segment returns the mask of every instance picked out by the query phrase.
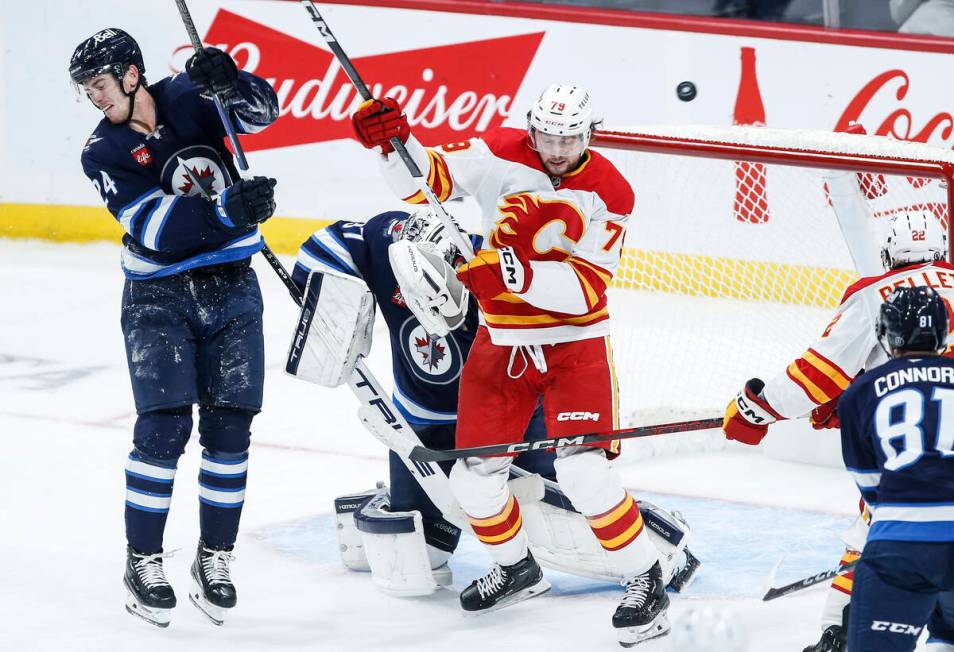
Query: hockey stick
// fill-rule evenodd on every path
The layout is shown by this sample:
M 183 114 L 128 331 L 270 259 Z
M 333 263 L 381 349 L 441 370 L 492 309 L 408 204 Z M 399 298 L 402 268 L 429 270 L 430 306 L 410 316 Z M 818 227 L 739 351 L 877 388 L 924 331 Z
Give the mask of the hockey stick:
M 617 440 L 710 429 L 721 427 L 723 417 L 712 418 L 637 427 L 602 433 L 572 435 L 547 439 L 444 450 L 431 449 L 421 446 L 414 446 L 408 453 L 408 457 L 415 462 L 433 462 L 460 459 L 474 456 L 478 457 L 521 453 L 534 450 L 551 449 L 605 442 Z
M 218 93 L 213 93 L 213 101 L 237 161 L 240 172 L 249 172 L 249 166 L 236 131 L 225 109 L 223 100 Z M 263 238 L 261 252 L 263 256 L 288 289 L 292 297 L 301 306 L 301 294 L 288 272 Z M 185 0 L 175 0 L 181 18 L 195 52 L 200 53 L 203 47 Z M 187 165 L 180 158 L 179 163 L 185 168 L 187 174 L 204 197 L 211 201 L 211 197 L 194 178 Z
M 837 576 L 843 575 L 853 570 L 857 563 L 857 560 L 836 568 L 827 570 L 821 573 L 807 577 L 779 587 L 770 587 L 762 598 L 763 601 L 769 601 L 801 590 L 827 581 Z M 778 570 L 777 564 L 770 577 L 770 585 L 774 580 L 775 572 Z
M 461 231 L 434 193 L 420 169 L 409 153 L 404 143 L 397 136 L 390 138 L 390 143 L 402 160 L 412 177 L 420 183 L 420 187 L 429 205 L 433 207 L 438 217 L 464 257 L 468 261 L 474 257 L 474 250 L 471 242 Z M 299 0 L 318 30 L 339 62 L 351 82 L 362 99 L 366 101 L 373 98 L 367 86 L 323 18 L 313 0 Z

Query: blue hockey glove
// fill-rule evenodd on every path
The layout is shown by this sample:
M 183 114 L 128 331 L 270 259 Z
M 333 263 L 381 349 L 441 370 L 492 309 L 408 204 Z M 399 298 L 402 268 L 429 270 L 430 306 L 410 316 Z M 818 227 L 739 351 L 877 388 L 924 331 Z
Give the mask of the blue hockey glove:
M 215 213 L 221 224 L 226 230 L 238 232 L 246 231 L 255 225 L 263 222 L 271 217 L 275 209 L 274 191 L 277 181 L 272 178 L 257 176 L 250 179 L 239 180 L 216 197 L 213 204 Z
M 229 98 L 237 92 L 238 70 L 234 60 L 226 53 L 214 47 L 206 47 L 200 52 L 193 55 L 186 63 L 186 71 L 189 78 L 193 83 L 204 94 L 220 94 L 225 98 Z

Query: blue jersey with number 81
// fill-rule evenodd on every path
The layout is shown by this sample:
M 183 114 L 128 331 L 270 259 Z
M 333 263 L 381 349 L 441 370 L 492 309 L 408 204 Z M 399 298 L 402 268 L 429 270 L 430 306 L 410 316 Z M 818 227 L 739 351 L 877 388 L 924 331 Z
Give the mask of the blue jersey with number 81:
M 954 541 L 954 360 L 936 356 L 895 358 L 859 377 L 843 395 L 838 406 L 841 423 L 843 459 L 872 511 L 872 521 L 868 540 L 921 541 Z

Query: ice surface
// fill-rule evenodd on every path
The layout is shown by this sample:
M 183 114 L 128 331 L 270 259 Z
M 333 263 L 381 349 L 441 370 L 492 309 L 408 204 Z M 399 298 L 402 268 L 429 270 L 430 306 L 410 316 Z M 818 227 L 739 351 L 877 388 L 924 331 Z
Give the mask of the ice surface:
M 213 626 L 187 602 L 188 570 L 197 536 L 198 445 L 192 443 L 180 462 L 165 548 L 182 550 L 166 564 L 179 598 L 169 630 L 159 630 L 127 615 L 122 604 L 124 468 L 134 417 L 119 325 L 121 278 L 118 247 L 0 240 L 0 484 L 0 560 L 0 650 L 175 650 L 454 650 L 460 652 L 494 649 L 619 650 L 609 619 L 622 592 L 619 587 L 547 571 L 555 589 L 544 597 L 483 617 L 463 617 L 454 592 L 445 590 L 425 599 L 395 599 L 377 592 L 367 575 L 346 571 L 338 561 L 332 516 L 333 496 L 371 487 L 386 476 L 385 450 L 360 428 L 348 389 L 321 389 L 286 377 L 281 371 L 296 312 L 282 285 L 259 257 L 255 262 L 266 299 L 267 380 L 264 412 L 254 422 L 247 497 L 233 571 L 240 603 L 222 629 Z M 617 465 L 634 494 L 683 513 L 695 530 L 691 547 L 704 563 L 697 581 L 683 596 L 674 596 L 670 615 L 675 624 L 690 607 L 710 606 L 730 611 L 749 632 L 752 650 L 793 651 L 816 640 L 824 590 L 816 589 L 768 603 L 760 602 L 765 577 L 784 554 L 779 583 L 832 567 L 840 554 L 839 532 L 850 522 L 857 498 L 851 482 L 840 470 L 768 459 L 750 450 L 730 449 L 712 453 L 648 459 L 623 458 Z M 489 559 L 474 539 L 466 537 L 452 562 L 455 592 L 487 568 Z M 370 365 L 383 380 L 389 368 L 386 339 L 379 326 Z M 642 644 L 640 652 L 672 650 L 670 638 Z

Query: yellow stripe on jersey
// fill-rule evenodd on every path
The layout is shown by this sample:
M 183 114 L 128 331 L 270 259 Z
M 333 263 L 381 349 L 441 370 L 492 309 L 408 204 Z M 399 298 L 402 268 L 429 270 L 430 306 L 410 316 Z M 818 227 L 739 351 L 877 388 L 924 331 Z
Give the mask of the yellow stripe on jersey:
M 605 317 L 608 315 L 608 310 L 604 308 L 599 311 L 581 316 L 573 317 L 557 318 L 550 315 L 529 315 L 525 316 L 511 315 L 501 315 L 484 312 L 484 319 L 490 325 L 557 325 L 561 324 L 578 325 L 584 325 Z
M 845 390 L 850 384 L 851 380 L 839 370 L 810 350 L 809 350 L 801 357 L 834 382 L 840 389 Z
M 828 402 L 833 399 L 830 397 L 813 383 L 797 366 L 794 362 L 787 369 L 788 373 L 800 383 L 808 392 L 813 400 L 819 404 L 823 404 Z

